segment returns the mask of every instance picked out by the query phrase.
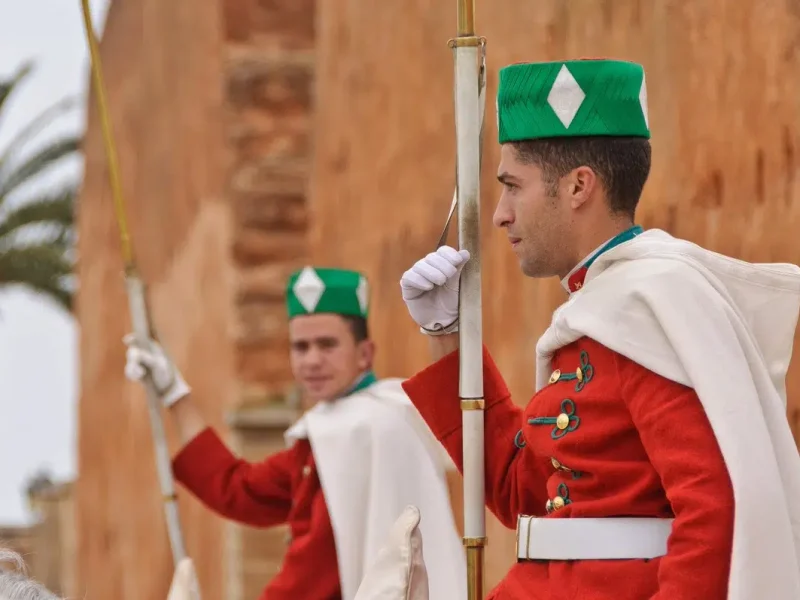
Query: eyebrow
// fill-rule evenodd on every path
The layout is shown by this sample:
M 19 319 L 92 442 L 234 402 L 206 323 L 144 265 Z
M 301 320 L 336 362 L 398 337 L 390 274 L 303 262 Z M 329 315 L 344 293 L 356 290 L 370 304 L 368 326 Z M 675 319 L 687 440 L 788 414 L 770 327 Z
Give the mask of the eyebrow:
M 517 184 L 520 180 L 507 172 L 503 172 L 497 175 L 497 180 L 502 183 L 512 182 L 512 183 L 516 182 Z
M 293 346 L 297 346 L 313 344 L 319 344 L 335 342 L 338 340 L 335 336 L 324 336 L 311 337 L 307 338 L 301 338 L 290 341 Z

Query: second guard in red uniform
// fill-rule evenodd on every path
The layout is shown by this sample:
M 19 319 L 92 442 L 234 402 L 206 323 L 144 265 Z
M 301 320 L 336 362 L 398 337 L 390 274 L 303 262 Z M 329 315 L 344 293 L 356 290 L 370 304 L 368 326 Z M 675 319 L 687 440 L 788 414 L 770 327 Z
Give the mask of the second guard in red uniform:
M 252 464 L 234 455 L 203 418 L 191 398 L 189 387 L 161 347 L 152 340 L 146 349 L 129 340 L 126 375 L 138 382 L 149 369 L 184 443 L 173 462 L 175 478 L 218 515 L 250 526 L 261 527 L 288 524 L 291 536 L 280 571 L 268 584 L 258 600 L 353 600 L 364 577 L 407 505 L 414 505 L 425 516 L 420 524 L 429 568 L 428 580 L 431 597 L 464 596 L 466 563 L 453 517 L 445 473 L 449 461 L 403 391 L 400 378 L 378 379 L 372 369 L 374 348 L 367 329 L 368 291 L 366 278 L 355 271 L 306 267 L 293 274 L 286 288 L 290 335 L 292 368 L 303 393 L 305 413 L 285 434 L 287 448 Z

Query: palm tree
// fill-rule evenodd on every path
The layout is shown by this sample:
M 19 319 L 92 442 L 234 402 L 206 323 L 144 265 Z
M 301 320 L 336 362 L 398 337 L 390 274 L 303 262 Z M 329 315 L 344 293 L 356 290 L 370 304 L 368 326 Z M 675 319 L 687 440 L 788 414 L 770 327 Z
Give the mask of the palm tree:
M 31 192 L 23 195 L 19 191 L 40 179 L 48 169 L 77 154 L 81 138 L 69 135 L 58 137 L 32 152 L 23 152 L 27 143 L 56 117 L 72 104 L 71 99 L 57 103 L 34 119 L 0 151 L 0 289 L 18 285 L 48 298 L 70 313 L 72 308 L 75 243 L 74 215 L 77 195 L 77 183 L 66 183 L 47 190 Z M 33 66 L 26 64 L 7 80 L 0 82 L 0 118 L 7 100 L 30 73 Z

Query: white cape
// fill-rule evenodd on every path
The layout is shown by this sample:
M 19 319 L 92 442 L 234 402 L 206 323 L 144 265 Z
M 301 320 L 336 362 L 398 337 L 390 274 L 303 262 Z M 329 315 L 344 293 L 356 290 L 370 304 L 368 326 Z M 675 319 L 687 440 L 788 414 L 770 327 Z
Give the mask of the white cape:
M 429 600 L 429 590 L 428 575 L 425 563 L 421 533 L 419 529 L 420 514 L 417 508 L 409 505 L 394 524 L 384 545 L 362 581 L 355 600 Z
M 800 303 L 800 268 L 787 264 L 750 264 L 712 252 L 658 230 L 650 230 L 604 253 L 590 267 L 583 287 L 555 312 L 550 326 L 537 344 L 537 390 L 547 383 L 553 351 L 585 335 L 665 377 L 696 389 L 715 433 L 731 477 L 735 499 L 734 537 L 728 599 L 800 600 L 800 457 L 786 417 L 785 377 L 789 365 Z
M 425 561 L 429 576 L 430 598 L 459 600 L 466 599 L 466 571 L 465 554 L 450 505 L 446 474 L 451 462 L 400 386 L 402 379 L 382 379 L 366 388 L 334 402 L 320 402 L 286 432 L 287 444 L 307 436 L 311 444 L 334 531 L 343 600 L 353 600 L 365 574 L 387 541 L 393 526 L 409 504 L 415 506 L 422 515 L 420 526 L 425 550 Z

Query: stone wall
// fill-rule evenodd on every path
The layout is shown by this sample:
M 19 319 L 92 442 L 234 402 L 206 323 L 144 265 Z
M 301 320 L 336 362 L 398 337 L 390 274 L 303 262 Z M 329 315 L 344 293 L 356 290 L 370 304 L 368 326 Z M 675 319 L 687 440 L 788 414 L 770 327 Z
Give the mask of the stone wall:
M 152 314 L 158 334 L 193 389 L 193 397 L 209 421 L 227 436 L 222 412 L 238 400 L 232 335 L 235 274 L 230 258 L 233 226 L 225 189 L 230 158 L 224 131 L 225 102 L 223 80 L 225 48 L 220 5 L 184 0 L 116 0 L 109 7 L 101 51 L 131 233 L 142 277 L 149 287 Z M 123 269 L 98 113 L 92 96 L 85 142 L 85 171 L 78 218 L 80 287 L 76 311 L 80 326 L 80 396 L 78 422 L 78 477 L 75 488 L 77 543 L 77 587 L 81 597 L 121 600 L 164 600 L 174 572 L 156 471 L 151 429 L 142 388 L 124 379 L 125 350 L 121 339 L 131 329 L 123 277 Z M 224 522 L 179 488 L 180 517 L 187 550 L 194 559 L 205 598 L 223 598 Z M 170 451 L 178 449 L 177 440 L 165 414 Z
M 223 0 L 199 5 L 189 0 L 111 0 L 101 50 L 132 235 L 142 276 L 148 284 L 156 331 L 192 387 L 194 397 L 209 422 L 235 446 L 223 416 L 230 407 L 279 401 L 292 390 L 283 291 L 287 275 L 307 261 L 306 234 L 307 226 L 306 193 L 310 147 L 314 37 L 314 4 L 306 0 Z M 85 147 L 86 171 L 79 218 L 80 250 L 78 316 L 81 326 L 81 392 L 79 423 L 79 477 L 76 494 L 78 585 L 88 596 L 129 600 L 163 600 L 173 573 L 152 449 L 152 438 L 142 390 L 124 380 L 122 336 L 130 329 L 119 248 L 97 111 L 91 101 Z M 188 552 L 194 558 L 205 598 L 226 598 L 237 589 L 252 589 L 247 569 L 256 569 L 261 555 L 244 537 L 179 487 L 181 519 Z M 171 452 L 178 448 L 168 416 L 164 414 Z M 259 542 L 269 555 L 273 536 Z
M 7 527 L 0 527 L 0 548 L 13 550 L 21 555 L 25 561 L 26 573 L 55 593 L 70 598 L 79 596 L 75 586 L 75 572 L 76 558 L 73 489 L 72 482 L 56 483 L 47 480 L 34 487 L 29 487 L 27 493 L 29 506 L 35 517 L 30 525 Z M 0 564 L 0 569 L 11 566 Z
M 237 372 L 244 402 L 257 402 L 285 394 L 291 386 L 292 378 L 288 366 L 288 333 L 285 316 L 284 289 L 288 275 L 307 261 L 306 231 L 308 223 L 306 197 L 311 141 L 314 58 L 314 0 L 223 1 L 223 5 L 226 40 L 225 82 L 226 102 L 226 138 L 231 150 L 232 161 L 227 193 L 233 214 L 233 237 L 232 260 L 237 271 L 235 344 Z
M 426 363 L 424 341 L 407 318 L 396 284 L 405 267 L 435 246 L 453 190 L 452 56 L 445 44 L 455 29 L 455 4 L 419 0 L 314 4 L 312 0 L 225 0 L 200 4 L 186 0 L 113 0 L 102 49 L 132 231 L 159 334 L 190 383 L 207 419 L 244 455 L 259 459 L 278 445 L 276 424 L 269 434 L 238 424 L 233 434 L 223 415 L 240 404 L 266 405 L 292 391 L 282 293 L 287 274 L 307 261 L 363 269 L 370 278 L 380 375 L 407 376 Z M 800 19 L 789 2 L 758 6 L 726 0 L 663 2 L 577 0 L 573 2 L 497 0 L 477 5 L 478 31 L 489 39 L 489 99 L 495 94 L 497 67 L 515 61 L 604 54 L 642 61 L 647 69 L 655 164 L 642 206 L 641 221 L 749 260 L 795 260 L 800 219 L 797 108 L 797 46 Z M 76 488 L 78 587 L 88 597 L 122 600 L 164 600 L 172 573 L 143 394 L 121 376 L 125 357 L 120 339 L 130 328 L 97 112 L 91 104 L 86 145 L 86 174 L 79 218 L 81 396 L 79 422 L 79 478 Z M 489 101 L 484 159 L 484 311 L 486 339 L 520 404 L 531 391 L 533 343 L 563 295 L 556 283 L 524 281 L 500 237 L 490 230 L 497 151 Z M 253 598 L 276 567 L 283 543 L 280 530 L 265 532 L 228 525 L 181 492 L 181 514 L 189 552 L 196 561 L 205 598 Z M 489 517 L 488 584 L 499 580 L 513 559 L 513 535 Z M 800 369 L 789 375 L 790 395 L 800 388 Z M 797 402 L 790 409 L 795 423 L 800 416 Z
M 314 61 L 314 1 L 307 0 L 223 1 L 226 44 L 225 81 L 226 105 L 226 139 L 232 155 L 227 194 L 233 217 L 231 260 L 237 275 L 234 296 L 235 325 L 233 338 L 240 405 L 260 408 L 235 410 L 230 417 L 232 449 L 248 460 L 258 461 L 284 447 L 283 432 L 297 415 L 291 408 L 282 408 L 295 389 L 287 357 L 289 353 L 284 291 L 289 274 L 304 264 L 308 256 L 306 238 L 308 219 L 306 196 L 311 146 Z M 229 523 L 226 528 L 225 600 L 248 600 L 258 597 L 269 579 L 278 572 L 286 546 L 286 526 L 262 530 Z
M 75 583 L 76 543 L 74 513 L 73 482 L 46 485 L 39 489 L 28 489 L 28 501 L 31 509 L 38 517 L 31 555 L 35 557 L 35 568 L 31 570 L 31 575 L 55 593 L 65 597 L 72 597 L 78 594 Z

